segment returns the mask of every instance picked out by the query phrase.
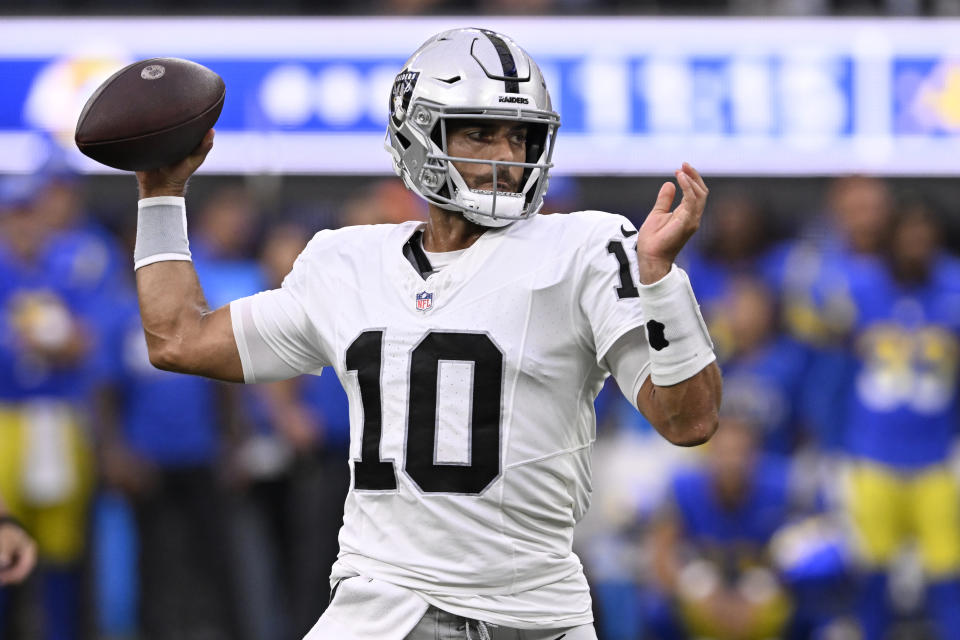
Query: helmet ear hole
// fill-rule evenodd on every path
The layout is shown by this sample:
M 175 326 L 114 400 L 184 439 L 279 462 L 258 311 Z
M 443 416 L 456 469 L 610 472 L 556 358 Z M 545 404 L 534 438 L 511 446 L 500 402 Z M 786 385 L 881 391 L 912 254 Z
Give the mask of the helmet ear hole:
M 442 124 L 442 119 L 438 119 L 430 133 L 430 138 L 433 143 L 440 149 L 446 154 L 446 149 L 444 149 L 441 130 Z
M 403 149 L 405 150 L 409 148 L 411 143 L 409 139 L 398 131 L 394 133 L 397 140 L 400 144 Z

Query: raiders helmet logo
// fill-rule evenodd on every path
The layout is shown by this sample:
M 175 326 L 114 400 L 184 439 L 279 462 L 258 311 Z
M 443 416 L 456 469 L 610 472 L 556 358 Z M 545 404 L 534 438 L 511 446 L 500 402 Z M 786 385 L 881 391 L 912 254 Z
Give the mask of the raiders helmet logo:
M 411 97 L 420 74 L 418 71 L 403 71 L 396 76 L 392 89 L 389 108 L 391 117 L 395 126 L 399 127 L 406 117 L 407 111 Z

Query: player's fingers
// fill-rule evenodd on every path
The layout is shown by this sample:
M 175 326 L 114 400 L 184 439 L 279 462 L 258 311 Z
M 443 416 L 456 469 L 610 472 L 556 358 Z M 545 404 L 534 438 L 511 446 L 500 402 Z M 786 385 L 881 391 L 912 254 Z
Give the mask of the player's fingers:
M 682 171 L 691 177 L 697 187 L 705 192 L 709 191 L 702 177 L 694 167 L 687 162 L 684 162 L 682 166 Z
M 681 203 L 691 207 L 695 207 L 703 197 L 694 184 L 692 179 L 685 172 L 677 172 L 677 181 L 682 190 L 683 196 Z
M 702 183 L 702 180 L 698 180 L 694 178 L 684 169 L 679 169 L 675 174 L 679 183 L 682 176 L 685 180 L 684 194 L 701 199 L 705 199 L 708 192 L 706 185 Z
M 213 142 L 215 133 L 213 128 L 206 133 L 204 137 L 198 145 L 184 161 L 185 166 L 184 169 L 188 174 L 187 178 L 200 167 L 211 150 L 213 146 Z
M 680 170 L 689 176 L 693 181 L 693 183 L 699 193 L 708 194 L 710 191 L 707 187 L 707 183 L 703 181 L 703 176 L 688 162 L 684 162 Z
M 672 204 L 676 194 L 676 186 L 671 182 L 665 182 L 661 187 L 658 193 L 652 212 L 655 213 L 669 213 Z
M 678 206 L 674 213 L 683 218 L 683 223 L 695 229 L 699 226 L 700 218 L 705 206 L 706 198 L 706 194 L 696 187 L 693 180 L 685 172 L 678 172 L 677 179 L 683 191 L 683 196 L 680 206 Z
M 212 148 L 215 134 L 215 131 L 212 129 L 207 132 L 202 140 L 195 150 L 191 154 L 191 158 L 197 159 L 201 162 Z
M 690 204 L 695 204 L 702 207 L 706 201 L 707 192 L 705 187 L 701 186 L 697 183 L 687 174 L 683 172 L 677 172 L 677 180 L 683 191 L 684 198 Z
M 201 146 L 209 148 L 212 148 L 215 136 L 215 130 L 211 128 L 205 135 L 201 143 Z

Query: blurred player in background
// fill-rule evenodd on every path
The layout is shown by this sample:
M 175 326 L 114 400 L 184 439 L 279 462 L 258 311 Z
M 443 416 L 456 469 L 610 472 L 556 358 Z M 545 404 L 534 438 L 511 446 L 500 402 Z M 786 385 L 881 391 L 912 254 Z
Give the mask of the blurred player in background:
M 857 548 L 868 573 L 859 614 L 868 640 L 881 639 L 890 627 L 887 572 L 909 541 L 916 541 L 919 558 L 928 582 L 928 602 L 940 639 L 960 638 L 960 490 L 946 462 L 956 438 L 958 419 L 958 368 L 960 364 L 960 262 L 939 250 L 942 231 L 937 215 L 922 202 L 905 203 L 896 211 L 883 260 L 849 262 L 845 279 L 854 313 L 849 332 L 849 362 L 845 405 L 835 408 L 843 425 L 845 448 L 851 459 L 847 489 L 847 506 L 854 526 Z
M 715 315 L 722 314 L 723 298 L 727 296 L 733 283 L 738 277 L 747 276 L 766 279 L 773 286 L 771 269 L 775 267 L 775 256 L 771 257 L 770 247 L 773 231 L 770 217 L 752 195 L 735 189 L 712 195 L 709 223 L 705 225 L 704 234 L 696 245 L 686 247 L 681 256 L 684 267 L 689 273 L 708 325 L 712 324 Z
M 109 486 L 122 492 L 134 511 L 138 539 L 139 627 L 147 638 L 158 640 L 180 638 L 233 638 L 232 623 L 236 618 L 231 608 L 232 599 L 225 497 L 217 468 L 222 448 L 222 398 L 214 381 L 162 372 L 150 365 L 135 299 L 129 296 L 112 304 L 115 321 L 104 348 L 110 396 L 106 406 L 116 407 L 116 416 L 102 415 L 99 424 L 102 473 Z
M 92 350 L 96 340 L 96 323 L 83 314 L 90 309 L 89 288 L 77 285 L 71 265 L 50 249 L 61 238 L 46 223 L 38 205 L 42 184 L 34 177 L 8 177 L 0 181 L 0 492 L 13 515 L 23 522 L 36 538 L 41 566 L 44 638 L 78 638 L 82 611 L 80 567 L 86 542 L 88 506 L 93 477 L 88 418 L 90 384 L 85 383 L 93 374 Z M 0 592 L 0 629 L 12 624 L 6 589 Z
M 718 359 L 724 370 L 725 389 L 724 406 L 735 408 L 740 415 L 749 416 L 757 429 L 763 429 L 759 443 L 763 450 L 781 455 L 793 454 L 808 439 L 805 424 L 806 401 L 810 401 L 804 385 L 808 384 L 809 350 L 799 342 L 779 332 L 779 318 L 777 302 L 764 280 L 754 276 L 741 275 L 730 280 L 724 296 L 718 301 L 708 326 L 717 346 Z
M 850 307 L 845 275 L 850 265 L 879 259 L 883 253 L 890 226 L 893 198 L 888 183 L 878 178 L 859 176 L 845 176 L 834 180 L 827 191 L 825 216 L 814 218 L 814 224 L 803 231 L 802 237 L 784 243 L 773 252 L 771 266 L 777 288 L 782 291 L 785 325 L 791 333 L 807 342 L 823 346 L 841 339 L 848 326 L 853 311 Z
M 688 446 L 705 442 L 715 431 L 721 384 L 711 344 L 685 274 L 673 265 L 676 255 L 698 227 L 708 191 L 698 173 L 686 163 L 675 175 L 685 197 L 671 213 L 676 187 L 666 182 L 640 231 L 621 216 L 595 212 L 539 217 L 558 121 L 536 63 L 509 39 L 487 30 L 463 29 L 438 34 L 417 51 L 397 77 L 390 100 L 389 149 L 404 183 L 430 203 L 429 222 L 351 227 L 315 235 L 280 288 L 208 312 L 192 263 L 185 234 L 184 185 L 213 145 L 210 133 L 195 153 L 174 167 L 138 174 L 141 194 L 136 268 L 141 311 L 152 361 L 163 368 L 235 381 L 270 381 L 334 367 L 351 397 L 351 488 L 346 505 L 332 601 L 309 638 L 432 638 L 450 626 L 469 637 L 513 637 L 521 628 L 528 637 L 595 639 L 588 589 L 578 557 L 571 552 L 573 526 L 588 506 L 594 398 L 611 372 L 629 399 L 669 441 Z
M 672 482 L 672 489 L 656 521 L 651 537 L 654 574 L 662 595 L 676 603 L 676 619 L 666 601 L 662 601 L 651 621 L 659 639 L 712 638 L 720 640 L 760 640 L 784 635 L 791 612 L 791 598 L 772 565 L 768 548 L 775 533 L 786 524 L 796 506 L 791 490 L 789 467 L 786 459 L 760 455 L 758 425 L 738 417 L 724 416 L 702 467 L 677 473 Z

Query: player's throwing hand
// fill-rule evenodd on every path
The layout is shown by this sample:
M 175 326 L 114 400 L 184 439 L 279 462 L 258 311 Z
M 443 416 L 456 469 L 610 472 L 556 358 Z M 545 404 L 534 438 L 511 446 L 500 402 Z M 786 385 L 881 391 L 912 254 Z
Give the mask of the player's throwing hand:
M 680 203 L 671 213 L 670 208 L 676 194 L 676 186 L 671 182 L 666 182 L 661 186 L 654 207 L 639 230 L 637 238 L 637 250 L 641 283 L 649 284 L 658 280 L 667 274 L 681 249 L 698 228 L 706 202 L 708 190 L 700 174 L 686 161 L 674 174 L 684 194 Z
M 160 196 L 182 196 L 185 190 L 186 182 L 201 165 L 212 148 L 215 132 L 211 128 L 194 151 L 181 161 L 174 165 L 153 170 L 136 172 L 139 185 L 141 198 Z

